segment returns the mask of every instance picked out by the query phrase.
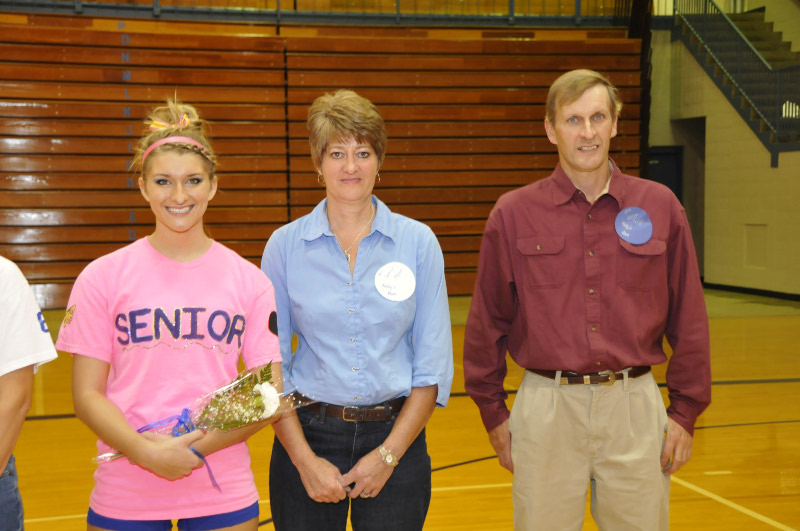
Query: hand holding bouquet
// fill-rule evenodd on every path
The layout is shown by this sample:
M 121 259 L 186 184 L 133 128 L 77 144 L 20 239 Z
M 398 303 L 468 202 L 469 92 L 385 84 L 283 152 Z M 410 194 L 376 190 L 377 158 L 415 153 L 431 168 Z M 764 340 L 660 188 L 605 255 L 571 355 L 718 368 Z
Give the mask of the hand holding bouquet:
M 271 363 L 256 371 L 243 371 L 233 381 L 198 398 L 191 407 L 183 409 L 180 413 L 151 423 L 141 427 L 137 431 L 141 433 L 147 432 L 170 435 L 176 437 L 198 429 L 227 431 L 270 419 L 276 419 L 285 412 L 309 404 L 311 400 L 295 392 L 287 393 L 280 393 L 273 382 L 272 368 Z M 112 451 L 96 457 L 95 462 L 104 463 L 116 460 L 125 456 L 120 452 Z M 205 462 L 205 457 L 190 446 L 192 451 Z M 218 487 L 209 468 L 209 474 L 213 483 Z

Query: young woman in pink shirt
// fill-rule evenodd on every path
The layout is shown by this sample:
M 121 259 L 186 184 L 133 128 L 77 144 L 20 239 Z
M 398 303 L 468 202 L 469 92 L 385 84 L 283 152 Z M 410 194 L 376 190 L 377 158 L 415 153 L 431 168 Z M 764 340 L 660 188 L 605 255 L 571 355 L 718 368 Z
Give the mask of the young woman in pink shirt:
M 177 437 L 137 431 L 140 426 L 178 414 L 198 397 L 236 377 L 240 358 L 250 370 L 280 360 L 273 286 L 266 276 L 255 266 L 211 238 L 204 232 L 203 215 L 217 190 L 216 157 L 205 130 L 205 124 L 192 106 L 170 101 L 153 110 L 146 122 L 150 127 L 138 145 L 134 165 L 140 171 L 139 188 L 155 217 L 155 230 L 150 235 L 90 263 L 75 282 L 56 347 L 74 354 L 73 393 L 76 415 L 98 435 L 98 454 L 114 449 L 128 458 L 98 465 L 87 520 L 87 530 L 138 531 L 170 530 L 175 518 L 181 531 L 258 529 L 258 498 L 245 439 L 264 424 L 224 432 L 195 430 Z M 280 363 L 273 364 L 274 381 L 280 381 Z M 213 471 L 214 483 L 204 466 Z

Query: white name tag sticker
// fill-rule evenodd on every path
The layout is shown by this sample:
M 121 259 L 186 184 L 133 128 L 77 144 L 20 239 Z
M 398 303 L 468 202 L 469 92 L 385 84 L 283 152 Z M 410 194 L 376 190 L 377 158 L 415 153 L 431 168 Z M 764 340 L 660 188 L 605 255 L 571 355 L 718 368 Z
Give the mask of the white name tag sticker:
M 381 267 L 376 273 L 375 278 L 375 286 L 379 293 L 385 298 L 389 300 L 398 302 L 408 299 L 414 293 L 416 282 L 414 273 L 408 266 L 400 262 L 390 262 Z

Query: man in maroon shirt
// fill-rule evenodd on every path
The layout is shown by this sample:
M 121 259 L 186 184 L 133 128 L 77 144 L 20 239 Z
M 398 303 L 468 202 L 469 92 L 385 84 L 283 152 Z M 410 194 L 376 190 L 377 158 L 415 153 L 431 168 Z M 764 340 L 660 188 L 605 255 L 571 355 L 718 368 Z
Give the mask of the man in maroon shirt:
M 623 174 L 607 155 L 622 105 L 616 89 L 604 76 L 586 69 L 564 73 L 550 88 L 544 125 L 549 141 L 557 146 L 560 162 L 551 176 L 501 196 L 490 215 L 483 235 L 477 279 L 466 328 L 464 358 L 466 389 L 477 405 L 501 464 L 513 473 L 514 528 L 528 530 L 580 529 L 584 518 L 587 488 L 591 486 L 591 511 L 601 531 L 668 529 L 669 476 L 689 460 L 696 417 L 710 404 L 710 368 L 708 322 L 694 247 L 683 207 L 666 186 Z M 510 414 L 505 404 L 506 351 L 526 372 Z M 670 403 L 666 410 L 649 366 L 668 361 L 661 344 L 665 335 L 673 350 L 666 374 Z

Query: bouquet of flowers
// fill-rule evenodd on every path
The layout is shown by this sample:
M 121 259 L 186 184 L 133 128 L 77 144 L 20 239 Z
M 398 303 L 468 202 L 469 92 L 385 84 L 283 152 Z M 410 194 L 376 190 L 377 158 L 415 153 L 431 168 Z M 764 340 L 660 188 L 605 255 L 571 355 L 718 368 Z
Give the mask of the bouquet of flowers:
M 241 373 L 231 382 L 197 399 L 191 407 L 183 409 L 181 413 L 150 423 L 138 429 L 140 433 L 145 431 L 170 435 L 176 437 L 198 429 L 227 431 L 272 418 L 276 418 L 284 412 L 312 403 L 312 400 L 296 392 L 286 393 L 279 393 L 272 380 L 272 368 L 271 363 L 256 372 L 246 371 Z M 125 456 L 120 452 L 112 451 L 95 457 L 95 462 L 102 463 L 116 460 Z M 205 461 L 204 457 L 190 447 L 199 457 Z

